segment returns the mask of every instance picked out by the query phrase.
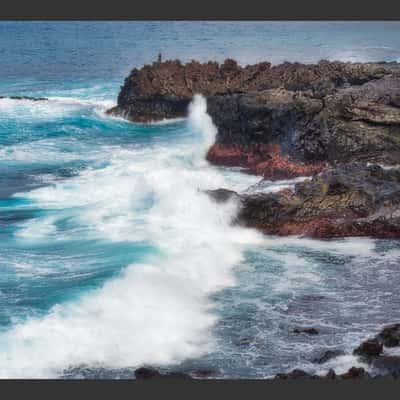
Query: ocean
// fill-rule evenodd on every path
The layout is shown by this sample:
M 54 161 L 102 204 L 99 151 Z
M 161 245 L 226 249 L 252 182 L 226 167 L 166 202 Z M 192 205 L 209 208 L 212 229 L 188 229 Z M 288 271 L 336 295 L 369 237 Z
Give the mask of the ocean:
M 166 59 L 222 61 L 229 56 L 243 65 L 265 60 L 277 64 L 285 61 L 316 62 L 322 59 L 349 61 L 400 61 L 400 22 L 82 22 L 19 22 L 0 22 L 0 96 L 48 97 L 48 101 L 0 99 L 0 378 L 132 378 L 134 369 L 148 365 L 166 371 L 214 370 L 220 378 L 265 378 L 297 367 L 320 374 L 332 367 L 339 373 L 360 362 L 351 355 L 352 349 L 387 323 L 397 322 L 400 317 L 400 252 L 397 241 L 354 238 L 339 240 L 313 240 L 304 238 L 263 236 L 259 232 L 230 224 L 237 213 L 236 203 L 215 204 L 203 191 L 222 187 L 242 192 L 253 190 L 261 178 L 243 173 L 239 170 L 212 166 L 204 158 L 218 131 L 206 111 L 206 100 L 199 95 L 193 99 L 186 118 L 150 124 L 135 124 L 104 114 L 115 104 L 120 87 L 132 68 L 155 61 L 159 53 Z M 344 354 L 321 366 L 311 361 L 328 349 L 340 350 Z M 295 184 L 293 180 L 263 184 L 258 190 L 272 191 Z M 292 329 L 312 326 L 320 331 L 319 336 L 295 335 Z

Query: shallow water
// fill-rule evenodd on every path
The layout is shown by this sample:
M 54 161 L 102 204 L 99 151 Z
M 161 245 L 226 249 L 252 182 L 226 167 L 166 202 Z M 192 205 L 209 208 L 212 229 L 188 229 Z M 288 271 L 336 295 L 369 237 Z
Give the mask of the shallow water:
M 2 22 L 0 28 L 2 59 L 0 66 L 0 95 L 48 96 L 48 103 L 0 99 L 0 377 L 131 377 L 136 366 L 151 365 L 170 370 L 218 369 L 223 377 L 263 377 L 297 367 L 321 372 L 331 366 L 339 371 L 358 362 L 348 355 L 360 340 L 374 333 L 381 325 L 399 320 L 398 272 L 400 253 L 397 242 L 357 238 L 335 241 L 265 237 L 254 231 L 230 226 L 237 204 L 215 205 L 202 190 L 227 187 L 241 192 L 258 190 L 271 191 L 295 184 L 293 180 L 257 186 L 259 178 L 235 170 L 210 166 L 203 158 L 216 133 L 203 98 L 194 99 L 187 119 L 147 125 L 134 124 L 103 114 L 115 101 L 119 87 L 131 68 L 153 60 L 162 47 L 164 56 L 221 60 L 230 55 L 245 64 L 267 58 L 276 63 L 287 59 L 308 62 L 331 58 L 357 61 L 396 60 L 400 57 L 400 23 L 319 23 L 287 22 L 231 23 L 139 22 L 76 23 Z M 342 349 L 346 355 L 322 366 L 309 362 L 328 348 Z M 321 333 L 315 336 L 294 335 L 294 327 L 317 327 Z

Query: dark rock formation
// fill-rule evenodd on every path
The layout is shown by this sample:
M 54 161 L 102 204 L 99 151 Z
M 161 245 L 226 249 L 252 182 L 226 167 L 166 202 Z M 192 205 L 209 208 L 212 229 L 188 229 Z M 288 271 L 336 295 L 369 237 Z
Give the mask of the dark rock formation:
M 322 61 L 312 65 L 289 63 L 273 66 L 267 62 L 241 67 L 233 60 L 228 59 L 222 64 L 211 62 L 203 64 L 193 61 L 184 65 L 178 61 L 155 62 L 140 69 L 134 69 L 126 79 L 118 98 L 118 105 L 108 112 L 135 121 L 143 122 L 186 115 L 188 105 L 194 94 L 199 93 L 207 97 L 207 109 L 218 129 L 216 143 L 209 151 L 207 157 L 209 161 L 220 165 L 244 167 L 269 179 L 281 179 L 304 175 L 312 175 L 323 170 L 327 163 L 342 162 L 357 160 L 384 161 L 391 164 L 400 162 L 400 68 L 397 63 L 358 64 Z
M 313 237 L 325 238 L 355 236 L 368 236 L 386 238 L 400 238 L 400 169 L 384 169 L 377 165 L 369 165 L 359 162 L 342 165 L 328 170 L 317 175 L 308 181 L 296 183 L 294 191 L 286 189 L 276 193 L 259 193 L 247 195 L 240 195 L 221 189 L 213 193 L 209 192 L 211 196 L 219 201 L 230 198 L 235 198 L 241 205 L 236 222 L 249 227 L 255 227 L 268 234 L 284 235 L 301 234 Z M 400 338 L 387 330 L 388 340 L 396 341 Z
M 369 358 L 370 357 L 375 357 L 379 356 L 382 352 L 383 348 L 383 345 L 376 339 L 371 339 L 373 340 L 368 340 L 361 343 L 359 347 L 356 348 L 353 353 L 360 356 Z
M 327 350 L 320 356 L 312 360 L 312 362 L 317 364 L 321 364 L 325 363 L 330 360 L 344 354 L 343 351 L 339 350 Z
M 142 367 L 135 370 L 134 373 L 136 379 L 144 380 L 153 379 L 166 379 L 191 380 L 195 378 L 200 379 L 214 378 L 218 375 L 218 371 L 209 369 L 200 369 L 188 372 L 170 372 L 162 373 L 156 369 L 152 368 Z
M 273 66 L 266 62 L 244 67 L 229 59 L 222 64 L 211 62 L 203 64 L 193 61 L 184 65 L 178 61 L 157 62 L 132 71 L 118 95 L 118 105 L 107 112 L 141 122 L 186 115 L 188 105 L 194 94 L 200 93 L 207 97 L 207 109 L 218 129 L 216 143 L 208 150 L 207 159 L 215 164 L 240 167 L 271 180 L 308 176 L 313 177 L 311 181 L 297 184 L 294 192 L 287 190 L 278 193 L 241 196 L 222 190 L 211 195 L 219 202 L 235 196 L 243 205 L 236 221 L 244 225 L 257 228 L 268 234 L 288 235 L 299 234 L 323 238 L 351 236 L 370 236 L 386 238 L 400 238 L 400 174 L 398 170 L 386 170 L 376 164 L 400 165 L 400 65 L 396 63 L 376 63 L 358 64 L 324 61 L 310 65 L 289 63 Z
M 310 374 L 302 370 L 298 369 L 294 369 L 294 370 L 287 373 L 279 373 L 276 375 L 274 379 L 285 379 L 283 380 L 292 379 L 318 379 L 318 377 L 319 376 Z
M 0 96 L 0 99 L 4 99 L 21 100 L 38 101 L 48 101 L 48 98 L 42 97 L 38 97 L 20 96 Z
M 385 349 L 395 347 L 400 345 L 399 339 L 400 331 L 400 324 L 389 325 L 383 328 L 375 337 L 368 339 L 360 344 L 353 352 L 355 354 L 359 356 L 363 361 L 367 363 L 375 370 L 380 372 L 381 374 L 390 376 L 396 378 L 400 378 L 400 356 L 396 355 L 389 355 L 385 354 Z
M 377 340 L 381 342 L 383 346 L 388 347 L 395 347 L 400 345 L 400 325 L 398 322 L 397 324 L 389 325 L 383 328 L 381 332 L 376 336 Z
M 381 355 L 385 347 L 391 348 L 392 347 L 396 347 L 400 345 L 400 323 L 389 325 L 384 327 L 376 336 L 361 343 L 359 347 L 354 350 L 354 354 L 370 359 L 372 357 L 376 357 Z
M 285 379 L 283 380 L 300 379 L 306 379 L 331 380 L 335 379 L 339 380 L 356 379 L 368 379 L 372 376 L 366 372 L 363 368 L 351 367 L 348 371 L 342 374 L 337 375 L 333 370 L 329 370 L 327 374 L 321 376 L 313 374 L 308 373 L 302 370 L 296 369 L 288 373 L 282 373 L 278 374 L 273 378 L 278 380 Z
M 137 379 L 143 380 L 154 379 L 176 379 L 183 380 L 191 379 L 193 378 L 189 375 L 184 373 L 176 372 L 170 372 L 163 374 L 156 370 L 157 369 L 149 368 L 142 367 L 138 369 L 137 368 L 134 372 L 136 380 Z
M 314 335 L 318 335 L 319 333 L 319 331 L 317 329 L 313 328 L 295 328 L 293 331 L 293 333 L 300 334 Z

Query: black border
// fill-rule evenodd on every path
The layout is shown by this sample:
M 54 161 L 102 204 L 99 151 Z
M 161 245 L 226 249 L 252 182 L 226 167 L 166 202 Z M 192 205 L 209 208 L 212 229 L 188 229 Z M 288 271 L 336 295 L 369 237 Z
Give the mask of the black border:
M 167 19 L 172 20 L 314 20 L 395 20 L 400 19 L 400 2 L 396 0 L 235 0 L 92 0 L 65 0 L 61 1 L 53 0 L 14 0 L 1 3 L 0 19 L 13 20 L 29 19 L 42 20 L 132 20 L 136 19 L 149 20 Z
M 132 0 L 62 1 L 14 0 L 1 5 L 0 20 L 249 20 L 400 20 L 400 0 L 391 0 L 273 0 L 194 0 Z M 27 398 L 100 398 L 115 399 L 124 397 L 131 399 L 153 397 L 159 399 L 182 397 L 186 399 L 199 398 L 205 400 L 206 396 L 213 395 L 221 399 L 229 398 L 252 399 L 271 399 L 290 398 L 294 400 L 303 398 L 312 399 L 337 399 L 343 395 L 347 397 L 378 398 L 383 396 L 395 398 L 400 388 L 400 381 L 378 380 L 336 382 L 332 381 L 292 381 L 232 380 L 160 381 L 122 381 L 100 380 L 72 381 L 50 380 L 0 380 L 0 396 L 5 399 L 22 397 Z

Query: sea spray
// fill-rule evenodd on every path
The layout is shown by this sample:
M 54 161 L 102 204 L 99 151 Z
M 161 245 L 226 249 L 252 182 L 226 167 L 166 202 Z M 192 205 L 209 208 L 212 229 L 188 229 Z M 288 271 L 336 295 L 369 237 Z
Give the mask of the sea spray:
M 51 217 L 39 217 L 22 224 L 18 240 L 48 241 L 97 240 L 128 242 L 147 242 L 156 249 L 143 263 L 126 266 L 118 277 L 108 281 L 100 288 L 82 295 L 79 299 L 57 304 L 42 318 L 31 318 L 14 326 L 0 335 L 0 377 L 58 377 L 66 368 L 82 366 L 112 368 L 137 367 L 144 364 L 165 365 L 204 355 L 215 348 L 212 330 L 217 318 L 209 295 L 235 283 L 232 269 L 242 261 L 244 248 L 261 242 L 259 233 L 230 225 L 238 207 L 233 202 L 218 206 L 204 193 L 204 189 L 224 186 L 224 177 L 216 168 L 206 167 L 203 157 L 208 144 L 213 141 L 216 130 L 206 112 L 206 101 L 200 96 L 196 96 L 190 107 L 187 129 L 192 138 L 172 146 L 160 145 L 128 149 L 114 148 L 108 165 L 103 168 L 84 170 L 79 175 L 30 192 L 25 197 L 42 209 L 52 211 Z M 60 229 L 60 222 L 69 220 L 70 228 Z

